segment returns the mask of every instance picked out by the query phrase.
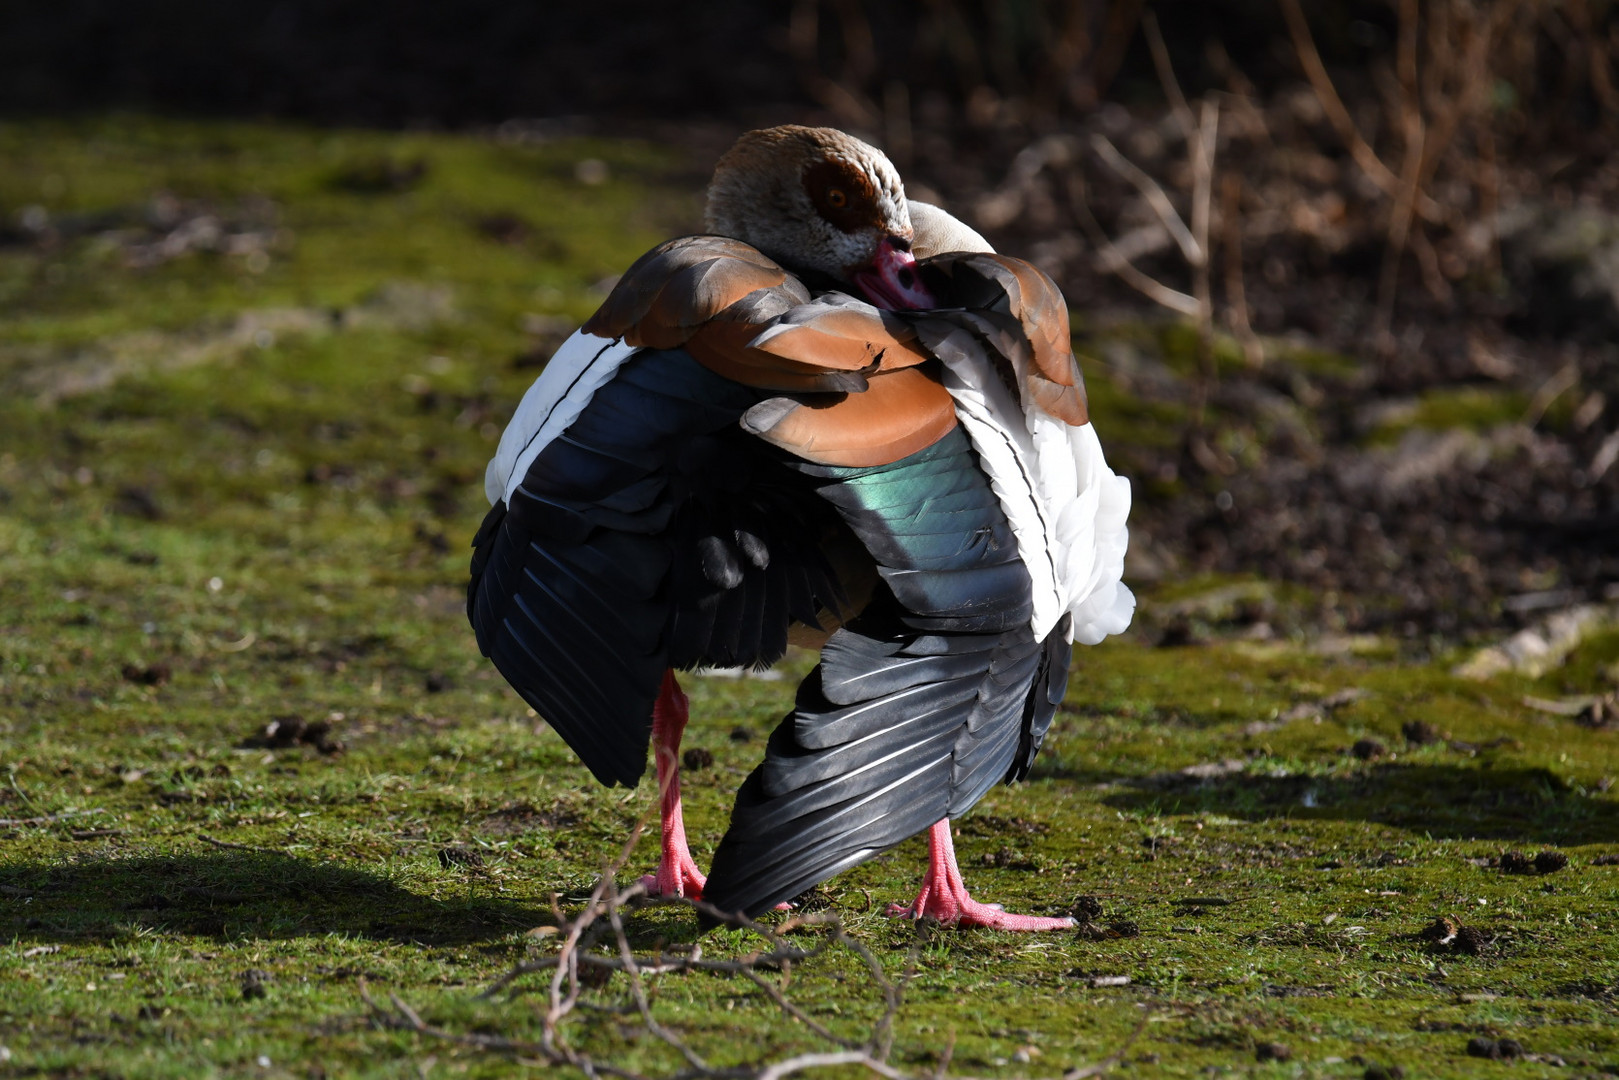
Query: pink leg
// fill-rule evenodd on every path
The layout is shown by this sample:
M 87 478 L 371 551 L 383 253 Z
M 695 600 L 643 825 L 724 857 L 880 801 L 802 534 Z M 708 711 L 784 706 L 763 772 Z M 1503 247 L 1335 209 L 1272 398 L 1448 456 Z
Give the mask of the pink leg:
M 1076 925 L 1075 919 L 1015 915 L 1006 913 L 1000 905 L 979 903 L 968 896 L 956 859 L 949 823 L 947 819 L 934 824 L 929 833 L 930 864 L 916 901 L 908 907 L 894 903 L 888 910 L 889 915 L 934 919 L 944 924 L 1018 931 L 1047 931 L 1067 929 Z
M 689 851 L 683 820 L 679 774 L 679 747 L 688 718 L 688 702 L 671 670 L 666 672 L 660 695 L 653 708 L 652 742 L 658 779 L 662 828 L 661 855 L 656 872 L 643 878 L 642 882 L 650 895 L 700 898 L 707 878 L 698 869 Z

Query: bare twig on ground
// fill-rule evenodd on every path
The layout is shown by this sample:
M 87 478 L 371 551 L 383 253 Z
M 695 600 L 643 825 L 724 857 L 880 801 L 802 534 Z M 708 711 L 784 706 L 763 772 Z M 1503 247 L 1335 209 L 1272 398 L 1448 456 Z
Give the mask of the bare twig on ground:
M 221 840 L 205 833 L 199 833 L 198 838 L 212 846 L 223 849 L 236 850 L 260 853 L 271 853 L 272 849 L 239 843 Z
M 429 1022 L 392 992 L 384 1006 L 362 978 L 358 991 L 376 1024 L 541 1065 L 572 1067 L 588 1077 L 609 1076 L 630 1080 L 647 1080 L 645 1075 L 586 1054 L 569 1044 L 562 1029 L 569 1016 L 582 1007 L 600 1011 L 603 1006 L 582 1000 L 581 968 L 623 973 L 629 989 L 629 1004 L 605 1009 L 620 1017 L 639 1019 L 640 1029 L 678 1054 L 684 1066 L 669 1074 L 672 1080 L 776 1080 L 812 1070 L 856 1066 L 887 1080 L 943 1080 L 953 1053 L 953 1036 L 946 1044 L 933 1071 L 912 1075 L 888 1063 L 894 1024 L 919 955 L 920 937 L 899 980 L 891 979 L 875 953 L 849 934 L 833 912 L 791 916 L 773 927 L 739 915 L 728 915 L 702 902 L 678 898 L 648 898 L 639 882 L 620 892 L 614 878 L 633 849 L 633 841 L 607 867 L 582 910 L 570 918 L 559 916 L 558 954 L 518 964 L 479 995 L 484 998 L 512 989 L 527 975 L 550 973 L 538 1039 L 453 1031 Z M 657 1017 L 646 980 L 653 975 L 676 975 L 696 971 L 745 976 L 787 1015 L 836 1049 L 805 1052 L 776 1061 L 742 1066 L 716 1066 L 683 1039 L 675 1029 Z M 839 948 L 859 959 L 883 1000 L 883 1011 L 862 1039 L 834 1033 L 786 995 L 793 967 L 826 955 Z M 706 959 L 699 944 L 682 953 L 663 948 L 648 956 L 634 952 L 624 912 L 659 906 L 680 906 L 761 938 L 764 946 L 732 959 Z M 1097 1076 L 1116 1065 L 1141 1032 L 1140 1026 L 1113 1057 L 1066 1074 L 1075 1079 Z M 788 934 L 818 933 L 808 946 L 788 940 Z M 594 950 L 606 931 L 606 954 Z M 779 983 L 770 973 L 782 973 Z
M 106 812 L 100 808 L 80 810 L 70 810 L 57 813 L 26 818 L 6 818 L 0 819 L 0 827 L 22 827 L 52 824 L 75 817 L 100 814 Z

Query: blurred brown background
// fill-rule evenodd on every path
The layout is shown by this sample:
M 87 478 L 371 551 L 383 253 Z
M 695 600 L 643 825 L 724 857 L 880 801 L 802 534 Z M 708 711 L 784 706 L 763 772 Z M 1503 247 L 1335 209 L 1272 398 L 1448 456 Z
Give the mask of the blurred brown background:
M 290 119 L 318 124 L 473 129 L 509 139 L 631 134 L 687 145 L 698 176 L 741 128 L 790 120 L 836 124 L 882 144 L 920 195 L 941 200 L 1007 250 L 1033 259 L 1061 281 L 1090 366 L 1107 374 L 1098 422 L 1137 490 L 1132 576 L 1148 583 L 1202 572 L 1257 574 L 1308 588 L 1298 606 L 1262 598 L 1157 626 L 1165 641 L 1204 633 L 1211 621 L 1264 634 L 1299 623 L 1442 637 L 1533 620 L 1550 610 L 1619 598 L 1619 7 L 1606 0 L 1239 0 L 1149 4 L 1136 0 L 885 3 L 833 0 L 676 6 L 628 0 L 588 4 L 299 2 L 249 3 L 65 1 L 0 9 L 0 112 L 16 116 L 117 110 Z

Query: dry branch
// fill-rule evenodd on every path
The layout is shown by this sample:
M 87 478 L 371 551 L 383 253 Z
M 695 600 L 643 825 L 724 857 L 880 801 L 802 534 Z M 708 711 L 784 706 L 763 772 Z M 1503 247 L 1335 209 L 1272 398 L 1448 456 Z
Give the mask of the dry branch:
M 1164 92 L 1185 141 L 1191 174 L 1190 227 L 1179 213 L 1160 184 L 1123 155 L 1106 137 L 1098 133 L 1091 137 L 1091 146 L 1103 163 L 1136 188 L 1170 236 L 1176 241 L 1191 274 L 1192 296 L 1170 289 L 1136 268 L 1098 226 L 1085 200 L 1083 182 L 1074 182 L 1070 188 L 1080 220 L 1100 254 L 1099 268 L 1113 273 L 1164 306 L 1191 316 L 1196 325 L 1199 375 L 1194 404 L 1195 427 L 1202 426 L 1208 395 L 1217 375 L 1213 349 L 1213 309 L 1210 236 L 1214 166 L 1217 149 L 1219 106 L 1213 95 L 1203 98 L 1195 114 L 1179 85 L 1155 17 L 1149 12 L 1141 21 Z
M 1382 161 L 1360 133 L 1336 89 L 1320 58 L 1298 0 L 1280 0 L 1299 60 L 1312 87 L 1325 112 L 1358 165 L 1388 196 L 1396 197 L 1401 189 L 1401 179 Z M 1425 194 L 1419 194 L 1414 203 L 1415 209 L 1426 220 L 1441 224 L 1448 217 L 1443 207 Z
M 558 954 L 517 964 L 479 996 L 486 999 L 502 992 L 515 992 L 525 976 L 548 973 L 546 1006 L 541 1012 L 539 1039 L 453 1031 L 426 1021 L 410 1004 L 390 992 L 386 1006 L 376 999 L 363 978 L 358 991 L 375 1024 L 543 1066 L 567 1066 L 589 1077 L 610 1076 L 628 1080 L 650 1080 L 645 1075 L 570 1047 L 563 1030 L 568 1018 L 583 1007 L 638 1019 L 641 1030 L 678 1053 L 685 1067 L 667 1075 L 669 1080 L 776 1080 L 812 1070 L 856 1066 L 887 1080 L 944 1080 L 954 1044 L 946 1044 L 936 1070 L 926 1074 L 910 1074 L 888 1063 L 894 1022 L 919 953 L 914 946 L 900 980 L 891 980 L 879 958 L 864 944 L 850 936 L 835 913 L 822 912 L 790 917 L 774 926 L 722 912 L 699 901 L 677 898 L 649 898 L 639 882 L 620 892 L 613 879 L 633 847 L 633 841 L 607 868 L 581 911 L 570 918 L 559 916 Z M 745 976 L 785 1014 L 837 1049 L 801 1053 L 778 1061 L 744 1066 L 715 1066 L 657 1017 L 645 981 L 650 975 L 676 975 L 694 970 Z M 840 1036 L 816 1020 L 787 996 L 786 977 L 794 965 L 810 961 L 841 948 L 860 960 L 883 999 L 883 1011 L 862 1040 Z M 661 948 L 651 955 L 637 955 L 630 941 L 623 913 L 651 906 L 680 906 L 760 937 L 764 946 L 734 959 L 706 959 L 699 943 L 683 954 Z M 629 986 L 629 1006 L 602 1006 L 582 1000 L 582 967 L 623 973 Z M 1116 1065 L 1140 1033 L 1139 1027 L 1116 1055 L 1070 1073 L 1073 1078 L 1097 1076 Z M 786 938 L 799 931 L 819 934 L 807 948 Z M 609 956 L 589 951 L 606 935 Z M 784 974 L 781 984 L 768 977 L 773 970 Z

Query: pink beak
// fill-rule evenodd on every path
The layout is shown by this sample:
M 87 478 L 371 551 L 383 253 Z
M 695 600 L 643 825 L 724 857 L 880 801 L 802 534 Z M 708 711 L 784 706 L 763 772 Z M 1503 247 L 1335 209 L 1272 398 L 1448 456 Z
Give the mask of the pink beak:
M 852 275 L 852 281 L 876 307 L 890 310 L 931 308 L 937 306 L 935 298 L 922 284 L 916 270 L 916 260 L 908 249 L 897 246 L 892 237 L 883 239 L 869 266 Z

